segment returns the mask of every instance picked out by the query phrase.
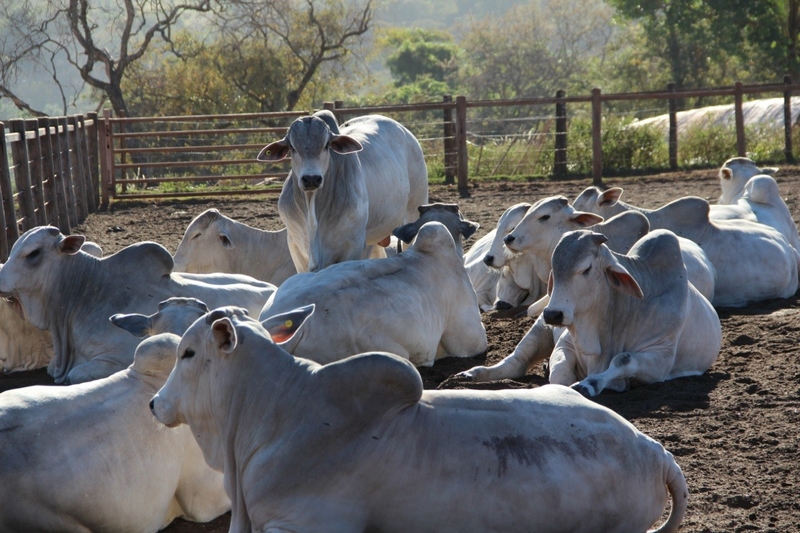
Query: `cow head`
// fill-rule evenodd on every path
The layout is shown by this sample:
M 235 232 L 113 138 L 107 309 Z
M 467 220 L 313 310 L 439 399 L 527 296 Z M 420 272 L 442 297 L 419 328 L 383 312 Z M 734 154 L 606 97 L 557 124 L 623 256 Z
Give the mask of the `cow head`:
M 506 263 L 506 257 L 508 250 L 504 245 L 503 240 L 507 234 L 511 232 L 522 219 L 531 205 L 527 203 L 519 203 L 506 209 L 499 219 L 495 232 L 495 236 L 486 254 L 483 259 L 484 263 L 491 268 L 502 268 Z
M 580 211 L 585 211 L 599 214 L 602 209 L 615 206 L 618 202 L 624 190 L 619 187 L 610 187 L 604 191 L 594 186 L 590 186 L 578 195 L 572 204 L 574 209 Z
M 216 272 L 230 272 L 230 267 L 227 255 L 229 250 L 236 249 L 231 229 L 233 221 L 220 213 L 217 209 L 210 209 L 203 212 L 190 222 L 174 255 L 174 271 L 179 272 L 199 273 Z
M 209 312 L 205 303 L 195 298 L 173 297 L 159 303 L 158 311 L 151 315 L 135 314 L 116 314 L 111 316 L 110 320 L 114 325 L 128 331 L 135 336 L 142 337 L 164 333 L 183 334 L 189 326 L 202 316 Z
M 751 159 L 744 157 L 736 157 L 726 160 L 719 172 L 720 185 L 722 193 L 720 200 L 720 204 L 732 204 L 743 195 L 745 185 L 750 178 L 760 174 L 773 175 L 778 172 L 779 168 L 771 167 L 759 168 Z
M 590 313 L 595 309 L 603 309 L 602 302 L 606 293 L 604 287 L 609 286 L 613 289 L 637 298 L 643 298 L 641 289 L 636 281 L 605 245 L 607 239 L 604 235 L 586 230 L 579 230 L 566 233 L 557 244 L 552 257 L 552 268 L 548 282 L 548 293 L 550 301 L 543 311 L 543 318 L 547 324 L 560 327 L 569 327 L 573 325 L 577 317 Z
M 433 203 L 418 206 L 420 217 L 415 221 L 396 228 L 392 233 L 396 237 L 407 244 L 411 243 L 420 229 L 426 222 L 437 221 L 445 225 L 450 232 L 455 244 L 456 250 L 463 257 L 461 238 L 468 239 L 480 226 L 479 224 L 465 219 L 456 204 Z
M 266 346 L 267 351 L 274 349 L 285 356 L 290 357 L 286 352 L 275 346 L 276 342 L 287 342 L 314 311 L 313 305 L 268 318 L 262 324 L 246 315 L 247 311 L 241 308 L 227 307 L 217 309 L 196 320 L 183 336 L 177 350 L 178 358 L 170 375 L 163 387 L 151 400 L 150 407 L 157 420 L 171 428 L 183 423 L 191 425 L 193 429 L 207 427 L 213 414 L 212 399 L 216 387 L 215 383 L 224 373 L 224 369 L 236 355 L 237 348 L 244 343 L 246 337 L 264 336 L 269 332 L 269 341 Z M 257 356 L 269 357 L 276 354 L 264 353 Z
M 563 196 L 544 198 L 532 206 L 513 230 L 504 239 L 505 246 L 514 253 L 525 253 L 544 258 L 545 263 L 549 258 L 556 244 L 564 233 L 603 222 L 603 218 L 592 213 L 576 211 Z
M 340 134 L 332 130 L 329 124 L 330 118 L 319 114 L 298 118 L 290 127 L 285 137 L 266 146 L 258 155 L 257 160 L 277 162 L 291 156 L 292 164 L 292 174 L 297 181 L 296 185 L 304 192 L 312 192 L 323 186 L 323 181 L 331 161 L 331 152 L 339 154 L 347 154 L 360 151 L 363 145 L 350 136 Z
M 7 261 L 0 270 L 0 296 L 9 297 L 23 316 L 39 329 L 48 329 L 45 311 L 46 302 L 41 300 L 41 295 L 46 292 L 52 279 L 54 270 L 60 268 L 60 264 L 68 257 L 78 254 L 86 238 L 81 235 L 63 236 L 57 228 L 48 226 L 40 226 L 27 231 L 14 243 Z

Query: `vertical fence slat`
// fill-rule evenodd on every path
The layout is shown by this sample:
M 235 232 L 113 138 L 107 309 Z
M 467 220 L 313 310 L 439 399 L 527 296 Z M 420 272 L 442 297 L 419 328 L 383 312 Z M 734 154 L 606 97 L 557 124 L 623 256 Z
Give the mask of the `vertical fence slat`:
M 465 198 L 470 196 L 468 188 L 468 163 L 467 140 L 467 131 L 466 100 L 466 96 L 456 96 L 456 114 L 455 135 L 456 139 L 458 156 L 457 161 L 457 174 L 458 188 L 460 197 Z
M 32 190 L 29 161 L 29 156 L 27 146 L 25 126 L 25 121 L 21 119 L 15 119 L 10 122 L 12 132 L 20 134 L 21 140 L 12 144 L 12 158 L 15 169 L 14 175 L 19 199 L 18 203 L 23 217 L 22 228 L 26 231 L 37 226 L 35 207 Z
M 4 230 L 0 236 L 0 251 L 3 261 L 7 259 L 10 248 L 19 236 L 18 231 L 14 206 L 9 167 L 9 160 L 7 150 L 7 144 L 5 138 L 6 133 L 4 123 L 0 121 L 0 142 L 2 142 L 2 146 L 0 146 L 0 212 L 4 226 Z
M 114 173 L 113 146 L 113 126 L 111 122 L 111 110 L 104 108 L 103 117 L 103 124 L 99 131 L 101 156 L 101 205 L 102 209 L 107 209 L 110 201 L 110 197 L 114 192 L 114 181 L 113 177 Z
M 562 102 L 558 102 L 555 106 L 555 123 L 556 129 L 554 141 L 554 160 L 553 173 L 555 176 L 562 177 L 566 176 L 568 172 L 567 159 L 567 114 L 566 103 Z M 556 98 L 562 99 L 567 95 L 563 89 L 556 92 Z
M 53 136 L 51 133 L 50 122 L 48 118 L 37 118 L 39 128 L 43 130 L 43 134 L 40 137 L 40 145 L 42 152 L 42 178 L 43 196 L 45 203 L 46 218 L 49 224 L 58 227 L 61 231 L 62 227 L 61 215 L 56 194 L 56 182 L 53 158 Z
M 56 120 L 59 127 L 59 132 L 58 136 L 59 142 L 59 153 L 61 161 L 61 176 L 65 191 L 65 197 L 67 204 L 67 210 L 70 227 L 74 227 L 79 223 L 78 216 L 75 193 L 73 183 L 71 155 L 70 155 L 67 117 L 60 117 Z
M 443 109 L 443 137 L 444 165 L 445 184 L 451 185 L 455 183 L 455 179 L 456 157 L 457 149 L 455 141 L 455 126 L 453 122 L 453 115 L 452 108 L 448 107 Z M 452 95 L 443 95 L 443 103 L 452 103 Z
M 602 176 L 602 113 L 601 88 L 593 88 L 591 92 L 592 99 L 591 102 L 592 124 L 592 182 L 594 186 L 603 187 Z
M 734 91 L 735 101 L 734 107 L 737 149 L 737 155 L 741 157 L 746 156 L 746 144 L 744 123 L 743 110 L 743 84 L 740 82 L 736 82 Z
M 53 187 L 56 198 L 59 216 L 59 230 L 63 233 L 68 235 L 71 231 L 71 227 L 69 213 L 68 199 L 64 177 L 65 171 L 63 167 L 64 161 L 62 155 L 62 143 L 59 120 L 56 118 L 49 118 L 48 123 L 50 131 L 51 157 L 53 164 Z
M 79 219 L 79 223 L 85 220 L 88 214 L 86 188 L 85 185 L 85 169 L 82 144 L 81 139 L 82 132 L 80 130 L 77 116 L 74 115 L 67 118 L 67 123 L 73 129 L 68 134 L 71 156 L 73 181 L 77 203 L 77 210 Z
M 38 120 L 34 119 L 25 120 L 25 129 L 29 132 L 33 132 L 33 137 L 27 141 L 30 165 L 30 172 L 33 197 L 36 213 L 37 225 L 46 225 L 50 223 L 46 210 L 43 181 L 43 171 L 44 173 L 40 131 L 39 130 Z
M 784 100 L 784 104 L 783 108 L 784 114 L 784 121 L 785 143 L 784 152 L 785 158 L 788 163 L 794 163 L 793 148 L 792 129 L 793 125 L 791 105 L 792 93 L 792 89 L 788 88 L 783 92 Z M 784 78 L 784 84 L 788 86 L 792 86 L 792 79 L 791 75 L 786 75 Z
M 85 120 L 81 119 L 85 130 L 85 138 L 87 145 L 87 157 L 89 168 L 89 174 L 87 177 L 89 180 L 90 201 L 89 210 L 91 214 L 96 211 L 99 205 L 99 157 L 100 151 L 98 139 L 99 128 L 98 117 L 97 113 L 92 112 L 87 114 L 88 121 L 92 123 L 88 126 Z
M 81 159 L 83 191 L 86 211 L 86 216 L 90 213 L 94 212 L 94 204 L 95 200 L 92 187 L 91 168 L 91 159 L 89 150 L 88 133 L 85 118 L 81 115 L 76 115 L 76 125 L 79 130 L 77 138 L 80 147 Z
M 678 136 L 677 109 L 678 99 L 672 96 L 668 101 L 669 125 L 668 143 L 669 161 L 670 169 L 677 170 L 678 166 Z M 676 93 L 676 85 L 673 81 L 668 84 L 668 92 L 672 93 Z

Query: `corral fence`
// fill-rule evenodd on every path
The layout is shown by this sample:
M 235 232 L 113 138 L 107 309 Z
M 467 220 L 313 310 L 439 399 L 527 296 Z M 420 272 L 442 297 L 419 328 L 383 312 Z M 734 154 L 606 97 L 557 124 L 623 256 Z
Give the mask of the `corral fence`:
M 281 138 L 293 120 L 310 113 L 306 111 L 242 114 L 159 117 L 113 117 L 109 109 L 100 118 L 96 114 L 0 122 L 4 139 L 0 169 L 0 215 L 6 227 L 0 239 L 0 254 L 3 258 L 20 233 L 36 225 L 53 224 L 66 233 L 96 208 L 107 206 L 112 199 L 156 198 L 277 193 L 288 171 L 287 163 L 265 164 L 254 157 L 266 143 Z M 596 88 L 588 95 L 568 96 L 561 90 L 554 97 L 501 100 L 469 100 L 463 96 L 445 96 L 441 102 L 367 107 L 346 107 L 339 101 L 324 104 L 341 122 L 358 115 L 380 113 L 397 119 L 418 136 L 431 172 L 458 186 L 461 196 L 468 196 L 468 178 L 498 175 L 533 174 L 560 177 L 570 175 L 591 175 L 594 184 L 602 184 L 604 141 L 609 152 L 608 123 L 630 103 L 644 103 L 650 107 L 637 113 L 640 118 L 657 113 L 669 113 L 669 126 L 666 141 L 667 169 L 679 169 L 678 109 L 687 98 L 734 100 L 735 140 L 730 150 L 743 157 L 749 153 L 743 108 L 746 96 L 778 93 L 783 96 L 783 158 L 794 162 L 792 95 L 800 90 L 788 76 L 782 84 L 736 85 L 726 87 L 677 91 L 672 83 L 665 91 L 607 94 Z M 577 134 L 584 127 L 586 135 Z

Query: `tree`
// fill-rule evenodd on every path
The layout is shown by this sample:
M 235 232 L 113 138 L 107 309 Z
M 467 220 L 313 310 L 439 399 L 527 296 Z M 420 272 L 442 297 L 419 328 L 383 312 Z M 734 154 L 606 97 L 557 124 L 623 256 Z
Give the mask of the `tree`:
M 392 50 L 386 60 L 386 64 L 395 80 L 395 85 L 399 87 L 411 84 L 423 77 L 428 77 L 436 81 L 442 82 L 456 70 L 454 61 L 457 51 L 452 35 L 444 31 L 398 28 L 391 28 L 380 40 L 380 46 Z
M 62 96 L 63 112 L 67 113 L 68 105 L 77 99 L 83 87 L 70 87 L 65 67 L 78 72 L 81 80 L 100 94 L 102 99 L 107 99 L 117 115 L 126 116 L 128 111 L 122 83 L 128 69 L 140 59 L 155 41 L 170 43 L 172 30 L 181 18 L 189 12 L 208 12 L 212 10 L 212 0 L 120 0 L 113 2 L 98 0 L 24 0 L 17 2 L 3 2 L 0 6 L 0 22 L 5 30 L 0 45 L 0 55 L 3 59 L 0 74 L 0 96 L 12 99 L 16 107 L 36 115 L 45 114 L 40 109 L 35 109 L 28 103 L 24 94 L 27 87 L 19 82 L 28 69 L 43 70 L 49 74 Z

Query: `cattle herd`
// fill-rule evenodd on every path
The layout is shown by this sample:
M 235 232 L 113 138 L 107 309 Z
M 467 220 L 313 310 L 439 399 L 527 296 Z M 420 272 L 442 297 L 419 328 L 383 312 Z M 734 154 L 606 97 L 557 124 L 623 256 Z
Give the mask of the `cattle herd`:
M 51 226 L 31 229 L 18 239 L 0 273 L 0 362 L 6 373 L 44 367 L 58 386 L 27 386 L 0 393 L 0 531 L 158 531 L 178 517 L 203 523 L 231 510 L 230 531 L 578 531 L 595 532 L 677 531 L 690 506 L 690 487 L 672 453 L 613 411 L 591 400 L 606 389 L 623 393 L 631 388 L 704 373 L 718 360 L 723 333 L 717 310 L 796 295 L 800 268 L 800 238 L 771 170 L 742 157 L 726 160 L 719 172 L 721 196 L 716 204 L 695 196 L 680 197 L 655 210 L 623 203 L 621 188 L 586 189 L 573 200 L 558 195 L 506 206 L 495 227 L 465 250 L 464 242 L 479 229 L 453 204 L 431 201 L 422 150 L 411 132 L 394 120 L 372 115 L 340 124 L 324 110 L 295 121 L 284 138 L 265 147 L 257 158 L 268 162 L 291 158 L 292 167 L 277 204 L 283 230 L 260 230 L 209 209 L 191 220 L 174 255 L 157 242 L 136 242 L 110 255 L 80 235 L 64 235 Z M 511 353 L 497 363 L 470 367 L 450 377 L 461 384 L 519 378 L 546 362 L 549 385 L 523 390 L 424 390 L 420 370 L 443 358 L 474 358 L 490 348 L 482 314 L 493 309 L 519 312 L 536 319 Z

